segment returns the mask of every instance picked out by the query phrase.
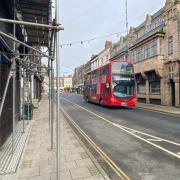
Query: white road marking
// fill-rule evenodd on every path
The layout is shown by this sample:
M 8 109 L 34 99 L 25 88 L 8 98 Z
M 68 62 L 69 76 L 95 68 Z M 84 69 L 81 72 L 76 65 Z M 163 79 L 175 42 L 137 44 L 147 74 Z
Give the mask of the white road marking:
M 138 135 L 133 133 L 132 131 L 133 131 L 140 134 L 148 136 L 152 138 L 158 139 L 162 141 L 169 142 L 167 143 L 173 144 L 177 146 L 180 146 L 180 144 L 175 142 L 160 138 L 146 133 L 143 133 L 143 132 L 132 129 L 125 126 L 120 125 L 112 122 L 110 120 L 106 119 L 103 117 L 83 107 L 65 98 L 62 98 L 66 101 L 86 111 L 96 116 L 97 117 L 98 117 L 108 123 L 116 127 L 117 127 L 131 135 L 149 144 L 150 144 L 155 147 L 171 155 L 176 157 L 176 158 L 180 159 L 180 155 L 177 155 L 177 153 L 175 153 L 164 148 L 143 138 Z
M 180 115 L 166 112 L 155 110 L 141 107 L 135 107 L 138 109 L 146 110 L 147 111 L 154 112 L 166 115 L 168 115 L 176 117 L 180 117 Z M 78 94 L 73 93 L 75 94 L 73 95 L 82 96 L 84 95 Z
M 65 115 L 73 125 L 78 131 L 87 141 L 99 154 L 109 165 L 117 174 L 122 180 L 130 180 L 130 179 L 126 174 L 125 172 L 120 169 L 110 157 L 106 154 L 105 153 L 101 148 L 96 145 L 94 141 L 92 141 L 92 139 L 81 129 L 69 115 L 64 109 L 64 108 L 61 107 L 61 109 Z
M 159 139 L 147 139 L 148 141 L 152 141 L 157 142 L 155 141 L 159 142 L 163 140 Z

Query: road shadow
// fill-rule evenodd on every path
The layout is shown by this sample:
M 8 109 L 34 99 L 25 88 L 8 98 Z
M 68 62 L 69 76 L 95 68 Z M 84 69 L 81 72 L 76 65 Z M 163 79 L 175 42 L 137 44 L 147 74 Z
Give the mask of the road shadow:
M 102 105 L 92 102 L 88 102 L 88 103 L 96 106 L 99 107 L 109 110 L 126 110 L 124 111 L 132 110 L 136 110 L 136 107 L 126 106 L 110 106 Z

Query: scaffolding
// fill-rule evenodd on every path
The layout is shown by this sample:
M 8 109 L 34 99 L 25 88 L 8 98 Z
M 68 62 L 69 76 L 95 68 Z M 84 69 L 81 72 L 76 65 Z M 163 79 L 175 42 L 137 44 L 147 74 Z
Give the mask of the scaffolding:
M 20 114 L 24 113 L 25 93 L 24 89 L 28 86 L 29 88 L 27 97 L 28 113 L 27 122 L 28 124 L 30 119 L 29 114 L 29 110 L 30 102 L 32 102 L 32 95 L 33 91 L 32 86 L 32 79 L 34 75 L 38 76 L 43 75 L 42 68 L 46 68 L 48 73 L 49 81 L 49 122 L 49 127 L 51 135 L 51 147 L 53 150 L 53 138 L 54 134 L 53 130 L 54 124 L 53 120 L 55 116 L 54 114 L 55 102 L 56 104 L 56 150 L 57 180 L 61 179 L 60 178 L 59 170 L 60 168 L 60 101 L 59 83 L 60 65 L 60 54 L 59 50 L 60 38 L 60 31 L 64 29 L 60 22 L 59 13 L 59 0 L 55 0 L 55 19 L 51 20 L 52 18 L 52 4 L 51 0 L 12 0 L 14 9 L 13 18 L 11 19 L 0 18 L 0 22 L 9 24 L 13 25 L 13 35 L 10 35 L 0 30 L 0 37 L 6 44 L 5 39 L 13 43 L 13 49 L 9 49 L 8 51 L 0 52 L 0 54 L 4 54 L 10 56 L 12 60 L 8 76 L 6 82 L 3 94 L 0 105 L 0 117 L 1 117 L 5 101 L 6 102 L 8 87 L 12 78 L 13 84 L 13 100 L 12 133 L 11 146 L 12 158 L 13 158 L 15 146 L 16 136 L 16 101 L 16 88 L 16 75 L 18 71 L 21 80 L 23 79 L 23 89 L 20 93 L 21 98 L 20 105 Z M 21 28 L 23 37 L 21 41 L 16 38 L 17 31 L 17 26 Z M 22 128 L 18 129 L 24 133 L 25 133 L 25 118 L 23 114 L 22 121 Z M 46 67 L 42 66 L 42 58 L 46 58 L 48 66 Z M 55 91 L 54 84 L 55 73 L 54 66 L 56 66 L 56 85 L 57 89 Z M 21 46 L 22 51 L 18 53 L 16 51 L 17 44 L 20 48 Z M 48 50 L 48 52 L 43 52 L 41 47 L 46 47 Z M 56 99 L 56 102 L 53 100 Z

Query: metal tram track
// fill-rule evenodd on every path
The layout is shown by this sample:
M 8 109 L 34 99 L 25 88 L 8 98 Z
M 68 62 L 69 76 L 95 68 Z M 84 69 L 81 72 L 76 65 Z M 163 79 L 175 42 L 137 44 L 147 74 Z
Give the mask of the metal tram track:
M 130 128 L 126 126 L 124 126 L 120 124 L 113 123 L 113 122 L 99 115 L 94 112 L 87 109 L 65 98 L 61 98 L 63 99 L 67 102 L 71 103 L 72 105 L 77 107 L 78 108 L 82 109 L 87 112 L 95 116 L 111 125 L 116 127 L 128 134 L 148 144 L 153 146 L 153 147 L 162 151 L 167 154 L 172 156 L 178 159 L 180 159 L 180 143 L 175 142 L 159 137 L 143 132 L 139 131 L 135 129 Z
M 71 124 L 82 136 L 89 144 L 101 157 L 111 168 L 117 175 L 121 180 L 130 180 L 130 179 L 126 173 L 121 170 L 111 159 L 95 142 L 80 128 L 77 124 L 69 115 L 64 109 L 64 108 L 61 107 L 61 110 L 63 114 Z

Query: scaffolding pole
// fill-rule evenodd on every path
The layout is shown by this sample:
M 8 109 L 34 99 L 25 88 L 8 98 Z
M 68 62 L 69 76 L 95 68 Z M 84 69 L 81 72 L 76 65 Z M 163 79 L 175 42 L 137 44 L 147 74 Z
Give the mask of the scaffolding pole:
M 16 61 L 14 57 L 13 59 L 13 63 L 12 61 L 13 69 L 13 122 L 12 137 L 12 155 L 14 152 L 14 145 L 15 129 L 16 113 L 16 106 L 15 108 L 16 104 Z M 13 24 L 13 37 L 15 40 L 16 36 L 16 24 Z M 14 21 L 16 17 L 16 7 L 15 0 L 13 1 L 14 5 Z M 16 49 L 16 43 L 17 42 L 13 41 L 13 49 L 14 53 Z
M 23 82 L 22 86 L 23 84 L 22 91 L 22 112 L 23 124 L 22 131 L 24 134 L 25 130 L 24 132 L 25 128 L 25 123 L 24 110 L 24 103 L 25 99 L 24 101 L 25 95 L 24 90 L 25 92 L 24 85 L 24 71 L 23 73 Z
M 18 55 L 29 56 L 34 56 L 30 54 L 25 54 L 25 47 L 41 55 L 37 57 L 45 57 L 49 58 L 51 68 L 47 68 L 50 72 L 50 83 L 49 83 L 51 94 L 50 98 L 51 104 L 50 103 L 51 108 L 49 113 L 51 129 L 51 146 L 53 149 L 53 126 L 54 112 L 54 108 L 53 103 L 55 94 L 54 87 L 54 77 L 53 62 L 56 58 L 56 88 L 57 86 L 56 100 L 57 104 L 56 105 L 56 154 L 57 176 L 57 180 L 60 180 L 60 110 L 60 96 L 59 85 L 60 63 L 60 46 L 59 48 L 60 40 L 60 35 L 59 31 L 64 29 L 60 23 L 59 25 L 59 1 L 61 0 L 56 0 L 56 10 L 55 12 L 56 16 L 55 21 L 51 24 L 44 24 L 28 22 L 20 21 L 16 20 L 16 13 L 15 0 L 14 1 L 14 20 L 0 18 L 0 22 L 9 23 L 13 24 L 13 37 L 1 31 L 0 32 L 0 36 L 3 36 L 13 41 L 13 53 L 10 49 L 9 53 L 13 59 L 10 69 L 2 99 L 2 103 L 0 105 L 0 118 L 1 116 L 5 99 L 7 92 L 10 80 L 13 74 L 13 119 L 12 142 L 12 155 L 14 152 L 14 143 L 16 119 L 16 82 L 16 72 L 18 72 L 17 68 L 16 63 L 16 59 L 20 60 L 20 58 L 14 56 Z M 44 29 L 50 30 L 53 32 L 54 44 L 53 50 L 54 50 L 53 57 L 51 53 L 49 56 L 45 53 L 27 44 L 16 39 L 16 24 L 20 25 L 38 27 Z M 30 70 L 28 74 L 28 68 L 26 68 L 27 64 L 25 64 L 25 57 L 22 61 L 24 62 L 25 66 L 21 66 L 19 72 L 23 72 L 22 76 L 23 80 L 23 93 L 21 94 L 23 97 L 22 101 L 23 105 L 22 109 L 24 113 L 25 89 L 25 74 L 28 78 L 28 95 L 27 97 L 28 105 L 28 124 L 29 122 L 29 108 L 30 100 L 32 103 L 32 83 L 29 79 L 33 75 L 29 75 L 34 71 Z M 16 51 L 16 44 L 21 44 L 23 47 L 23 54 L 14 52 Z M 37 70 L 41 70 L 39 64 L 29 61 L 31 62 L 26 62 L 32 65 L 36 65 Z M 23 133 L 24 131 L 24 115 L 23 113 Z M 40 62 L 41 64 L 41 59 Z
M 48 95 L 49 99 L 49 116 L 48 120 L 49 124 L 50 135 L 52 130 L 51 125 L 52 118 L 51 120 L 52 114 L 51 116 L 52 110 L 52 102 L 53 104 L 52 99 L 52 85 L 51 87 L 52 83 L 51 84 L 52 79 L 51 77 L 52 73 L 51 75 L 52 69 L 54 67 L 50 66 L 53 64 L 51 64 L 51 60 L 49 57 L 48 61 L 48 65 L 49 71 L 48 70 L 49 80 L 49 97 Z M 53 37 L 54 31 L 52 31 L 51 33 L 50 40 L 49 51 L 49 55 L 51 58 L 52 47 Z M 51 141 L 51 149 L 53 148 L 52 143 Z
M 51 111 L 52 109 L 51 116 L 51 147 L 53 150 L 53 139 L 54 135 L 53 137 L 54 133 L 54 99 L 55 95 L 54 86 L 54 70 L 53 66 L 54 64 L 52 60 L 51 59 L 51 64 L 52 68 L 51 75 L 52 80 L 51 81 L 52 85 L 51 83 L 52 89 L 52 98 L 51 96 L 52 102 L 52 106 Z M 53 57 L 55 57 L 56 42 L 56 33 L 54 33 L 54 37 L 53 52 Z
M 0 117 L 1 117 L 4 104 L 7 92 L 10 80 L 12 76 L 12 65 L 11 65 L 7 79 L 6 83 L 5 88 L 2 99 L 0 106 Z
M 56 108 L 57 113 L 56 126 L 56 155 L 57 157 L 56 156 L 57 164 L 57 180 L 60 180 L 60 99 L 59 86 L 59 82 L 60 66 L 60 47 L 59 49 L 60 41 L 60 35 L 58 31 L 56 34 L 57 39 L 56 37 L 56 80 L 57 96 L 57 104 Z M 55 15 L 56 23 L 59 23 L 60 20 L 59 11 L 60 0 L 59 0 L 54 1 L 56 2 L 56 8 Z
M 54 109 L 53 102 L 54 104 L 53 99 L 53 87 L 54 89 L 53 84 L 54 79 L 53 76 L 53 63 L 52 59 L 48 59 L 48 66 L 50 67 L 49 70 L 49 125 L 51 137 L 51 149 L 53 149 L 53 114 L 54 110 L 53 107 Z M 54 29 L 51 33 L 50 41 L 49 50 L 49 56 L 52 57 L 52 49 L 53 45 L 54 33 Z
M 48 58 L 50 58 L 53 59 L 47 55 L 39 50 L 38 51 L 35 47 L 34 49 L 33 47 L 22 42 L 11 36 L 7 34 L 2 32 L 3 31 L 0 31 L 0 35 L 4 36 L 12 40 L 17 43 L 22 45 L 32 50 L 37 52 L 42 55 Z
M 48 117 L 49 129 L 51 133 L 51 115 L 52 109 L 51 105 L 52 107 L 51 94 L 52 89 L 51 84 L 51 74 L 52 68 L 50 62 L 49 64 L 49 68 L 50 66 L 49 73 L 49 95 L 48 93 L 49 101 L 49 119 Z
M 60 24 L 53 25 L 55 24 L 53 24 L 49 25 L 37 23 L 28 22 L 15 20 L 0 18 L 0 22 L 10 23 L 13 24 L 17 24 L 21 25 L 30 26 L 39 27 L 49 29 L 53 29 L 57 31 L 64 30 L 63 26 Z
M 54 133 L 53 134 L 54 130 L 54 124 L 53 126 L 54 122 L 54 75 L 53 66 L 53 62 L 51 59 L 51 68 L 52 66 L 51 75 L 51 89 L 52 87 L 51 92 L 51 103 L 52 101 L 51 106 L 51 123 L 50 121 L 51 125 L 51 149 L 53 149 L 53 139 L 54 135 L 53 137 Z

